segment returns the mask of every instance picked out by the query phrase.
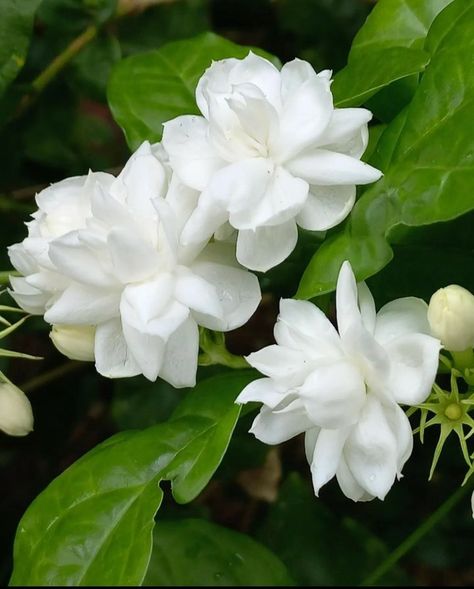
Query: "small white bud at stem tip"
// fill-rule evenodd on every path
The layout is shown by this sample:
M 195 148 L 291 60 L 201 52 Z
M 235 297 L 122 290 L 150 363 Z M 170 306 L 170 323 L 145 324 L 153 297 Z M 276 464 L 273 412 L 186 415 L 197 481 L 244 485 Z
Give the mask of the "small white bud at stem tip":
M 31 405 L 25 394 L 18 388 L 12 384 L 4 382 L 0 384 L 0 430 L 11 436 L 25 436 L 33 430 L 33 415 Z
M 464 288 L 458 285 L 450 285 L 445 288 L 441 288 L 432 295 L 429 305 L 428 312 L 428 318 L 433 335 L 440 339 L 444 347 L 450 351 L 459 352 L 474 347 L 474 295 Z
M 53 325 L 50 335 L 51 340 L 57 349 L 65 356 L 73 360 L 86 361 L 94 361 L 95 358 L 94 351 L 95 327 L 89 326 L 61 325 Z

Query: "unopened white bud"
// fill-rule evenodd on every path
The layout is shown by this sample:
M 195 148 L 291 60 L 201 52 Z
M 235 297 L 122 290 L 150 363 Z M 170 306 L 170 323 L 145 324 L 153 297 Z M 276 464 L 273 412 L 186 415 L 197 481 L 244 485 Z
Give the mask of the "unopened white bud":
M 432 295 L 429 305 L 428 312 L 428 318 L 433 335 L 440 339 L 444 347 L 450 351 L 463 351 L 474 346 L 474 295 L 464 288 L 458 285 L 450 285 L 445 288 L 441 288 Z
M 72 360 L 87 361 L 94 361 L 95 358 L 94 351 L 95 327 L 89 326 L 65 325 L 53 325 L 52 329 L 50 333 L 50 337 L 57 349 L 64 355 Z
M 16 436 L 24 436 L 31 432 L 33 428 L 33 415 L 31 405 L 25 394 L 18 388 L 10 383 L 2 382 L 0 385 L 0 429 L 9 435 Z

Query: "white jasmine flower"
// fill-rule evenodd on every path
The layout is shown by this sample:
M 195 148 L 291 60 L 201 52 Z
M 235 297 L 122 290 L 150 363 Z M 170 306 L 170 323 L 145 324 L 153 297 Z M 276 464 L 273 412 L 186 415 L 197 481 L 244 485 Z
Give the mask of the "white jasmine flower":
M 31 405 L 25 394 L 17 387 L 10 382 L 2 382 L 0 379 L 0 430 L 12 436 L 25 436 L 33 430 L 33 415 Z
M 428 318 L 433 334 L 440 339 L 444 347 L 450 351 L 463 351 L 474 346 L 474 295 L 464 288 L 458 285 L 450 285 L 445 288 L 442 288 L 435 292 L 430 299 L 428 311 Z
M 53 325 L 95 327 L 94 352 L 97 370 L 106 377 L 130 376 L 142 373 L 151 381 L 160 376 L 175 386 L 193 386 L 196 374 L 199 338 L 198 325 L 221 331 L 231 330 L 244 324 L 254 312 L 260 300 L 260 290 L 256 277 L 238 266 L 232 246 L 202 242 L 186 249 L 179 244 L 180 231 L 189 213 L 185 205 L 187 196 L 172 179 L 173 197 L 165 201 L 170 181 L 169 171 L 159 158 L 159 149 L 144 143 L 132 157 L 117 178 L 107 175 L 76 179 L 77 189 L 71 189 L 71 207 L 62 202 L 60 215 L 56 204 L 59 199 L 52 186 L 37 198 L 40 209 L 29 227 L 29 236 L 23 243 L 9 248 L 12 262 L 26 277 L 12 280 L 12 295 L 20 305 L 32 312 L 45 313 L 45 320 Z M 38 245 L 32 248 L 30 241 L 38 235 Z
M 356 185 L 373 182 L 382 176 L 379 171 L 360 161 L 368 140 L 367 124 L 372 115 L 368 110 L 360 108 L 334 109 L 330 86 L 330 71 L 324 71 L 317 74 L 309 63 L 296 59 L 286 64 L 280 71 L 267 60 L 250 53 L 244 60 L 228 59 L 214 62 L 201 78 L 196 91 L 197 104 L 203 116 L 181 116 L 164 124 L 163 145 L 169 155 L 171 165 L 183 183 L 201 193 L 195 210 L 185 227 L 182 238 L 185 243 L 194 243 L 209 237 L 226 221 L 237 231 L 237 260 L 249 269 L 265 271 L 283 261 L 295 247 L 297 239 L 297 224 L 308 230 L 326 230 L 340 223 L 350 211 L 355 201 Z
M 277 343 L 250 355 L 246 360 L 267 377 L 250 383 L 237 398 L 238 404 L 253 401 L 262 402 L 263 406 L 250 431 L 264 443 L 277 444 L 304 432 L 308 460 L 311 468 L 315 493 L 335 475 L 343 492 L 353 500 L 383 499 L 402 469 L 412 450 L 412 433 L 408 419 L 398 404 L 419 404 L 429 396 L 437 370 L 440 342 L 430 335 L 426 303 L 416 298 L 402 298 L 389 303 L 376 313 L 373 298 L 365 283 L 357 285 L 349 263 L 345 261 L 340 270 L 336 295 L 338 331 L 315 305 L 305 301 L 282 300 L 274 334 Z
M 95 328 L 91 326 L 63 325 L 54 325 L 50 333 L 50 337 L 54 345 L 62 354 L 71 359 L 82 361 L 95 361 L 94 349 L 95 339 Z

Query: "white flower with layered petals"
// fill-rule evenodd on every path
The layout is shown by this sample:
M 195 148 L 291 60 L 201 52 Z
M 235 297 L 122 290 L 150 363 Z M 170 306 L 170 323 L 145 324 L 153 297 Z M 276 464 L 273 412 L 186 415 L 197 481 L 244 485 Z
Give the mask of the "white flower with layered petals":
M 244 60 L 226 59 L 213 63 L 200 79 L 196 92 L 197 104 L 203 116 L 181 116 L 164 124 L 163 145 L 169 155 L 171 165 L 183 183 L 200 193 L 196 208 L 182 234 L 183 243 L 193 243 L 208 238 L 226 221 L 237 231 L 237 260 L 249 269 L 265 271 L 283 261 L 295 247 L 297 240 L 297 224 L 305 229 L 322 231 L 337 225 L 348 215 L 355 201 L 356 185 L 374 182 L 382 176 L 379 171 L 360 161 L 368 140 L 367 124 L 372 115 L 368 110 L 361 108 L 334 108 L 330 85 L 330 71 L 316 73 L 307 62 L 296 59 L 286 64 L 280 71 L 266 59 L 250 53 Z
M 25 278 L 12 279 L 12 297 L 29 312 L 44 314 L 45 320 L 53 325 L 95 328 L 94 351 L 97 370 L 107 377 L 121 377 L 142 374 L 154 381 L 158 375 L 177 387 L 194 385 L 195 381 L 199 343 L 198 325 L 221 331 L 231 330 L 244 324 L 254 312 L 260 300 L 260 289 L 256 277 L 238 265 L 233 248 L 227 244 L 208 244 L 204 241 L 188 249 L 179 244 L 180 231 L 190 211 L 186 208 L 186 190 L 181 191 L 160 159 L 159 146 L 153 149 L 145 142 L 128 162 L 117 178 L 104 174 L 69 180 L 52 186 L 37 197 L 40 209 L 29 226 L 29 238 L 9 249 L 12 262 Z M 171 192 L 169 200 L 164 199 L 169 188 Z M 68 193 L 55 192 L 66 187 Z
M 315 493 L 335 475 L 344 494 L 355 501 L 385 497 L 412 451 L 412 431 L 407 417 L 398 404 L 420 404 L 430 393 L 437 370 L 440 342 L 430 335 L 426 302 L 416 298 L 402 298 L 389 303 L 376 313 L 373 298 L 365 283 L 357 285 L 349 262 L 344 262 L 339 275 L 336 296 L 338 332 L 317 306 L 305 301 L 282 300 L 274 334 L 277 343 L 250 355 L 247 359 L 251 365 L 268 377 L 251 382 L 238 397 L 237 403 L 262 402 L 263 406 L 250 431 L 264 443 L 277 444 L 305 431 L 306 454 L 311 467 Z

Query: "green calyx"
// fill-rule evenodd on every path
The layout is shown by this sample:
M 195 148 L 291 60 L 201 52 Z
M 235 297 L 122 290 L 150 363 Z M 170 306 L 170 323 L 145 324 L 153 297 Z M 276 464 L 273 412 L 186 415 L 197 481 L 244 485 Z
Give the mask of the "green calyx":
M 463 456 L 471 472 L 473 467 L 466 440 L 474 433 L 474 420 L 469 413 L 474 409 L 474 392 L 469 390 L 465 393 L 459 393 L 458 378 L 465 377 L 461 372 L 453 368 L 451 372 L 451 391 L 446 391 L 436 384 L 434 384 L 432 392 L 426 402 L 416 407 L 421 411 L 420 426 L 415 431 L 420 433 L 420 439 L 423 443 L 425 430 L 429 427 L 439 425 L 440 432 L 429 474 L 429 480 L 433 475 L 445 442 L 449 436 L 453 432 L 457 435 Z

